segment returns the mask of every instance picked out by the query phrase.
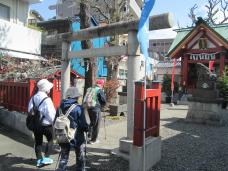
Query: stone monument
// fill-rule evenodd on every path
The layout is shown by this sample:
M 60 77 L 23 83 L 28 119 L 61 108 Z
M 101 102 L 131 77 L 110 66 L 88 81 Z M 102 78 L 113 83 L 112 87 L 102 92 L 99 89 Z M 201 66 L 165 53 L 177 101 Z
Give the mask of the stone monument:
M 197 78 L 196 89 L 194 89 L 192 93 L 192 97 L 188 98 L 189 103 L 189 107 L 187 115 L 186 120 L 192 122 L 217 125 L 222 125 L 225 123 L 225 119 L 222 110 L 222 98 L 219 98 L 219 93 L 216 87 L 217 76 L 210 71 L 208 67 L 207 67 L 201 63 L 197 63 L 196 65 L 197 71 Z

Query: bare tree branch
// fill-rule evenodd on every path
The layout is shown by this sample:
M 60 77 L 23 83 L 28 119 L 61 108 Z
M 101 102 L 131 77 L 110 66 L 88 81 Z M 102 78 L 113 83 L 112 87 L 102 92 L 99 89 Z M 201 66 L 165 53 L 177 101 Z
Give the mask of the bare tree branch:
M 105 15 L 105 14 L 101 9 L 100 7 L 96 5 L 97 6 L 91 6 L 91 8 L 95 8 L 108 22 L 110 19 L 109 17 Z
M 103 0 L 106 5 L 106 6 L 109 10 L 111 7 L 107 1 L 105 0 Z
M 213 24 L 217 24 L 215 23 L 216 19 L 217 18 L 214 18 L 216 14 L 217 14 L 219 10 L 218 8 L 216 9 L 215 10 L 216 6 L 220 3 L 220 0 L 208 0 L 208 4 L 204 6 L 206 7 L 208 11 L 207 12 L 207 17 L 206 21 Z
M 188 15 L 189 17 L 192 21 L 192 27 L 196 22 L 197 21 L 195 11 L 198 7 L 196 3 L 191 9 L 190 7 L 190 13 Z
M 228 15 L 227 17 L 226 12 L 228 12 L 227 8 L 228 10 L 228 2 L 226 0 L 222 0 L 220 1 L 221 5 L 221 11 L 223 14 L 224 19 L 220 22 L 220 24 L 226 22 L 228 19 Z

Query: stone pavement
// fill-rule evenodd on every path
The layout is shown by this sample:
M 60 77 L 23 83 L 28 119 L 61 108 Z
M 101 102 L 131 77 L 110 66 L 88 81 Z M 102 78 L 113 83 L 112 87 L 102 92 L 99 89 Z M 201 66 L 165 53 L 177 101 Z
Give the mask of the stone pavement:
M 99 137 L 100 143 L 92 145 L 87 144 L 87 162 L 88 170 L 94 171 L 99 170 L 103 170 L 124 171 L 128 170 L 128 162 L 117 156 L 111 154 L 111 150 L 115 149 L 119 147 L 119 139 L 126 136 L 127 132 L 126 117 L 119 117 L 114 118 L 106 117 L 105 124 L 106 125 L 104 128 L 104 118 L 101 123 L 101 128 Z M 35 166 L 35 156 L 33 148 L 33 142 L 26 137 L 25 135 L 21 134 L 14 130 L 7 128 L 0 124 L 0 171 L 16 171 L 44 170 L 42 171 L 51 170 L 55 170 L 55 166 L 57 162 L 58 156 L 57 152 L 53 153 L 52 157 L 54 160 L 54 164 L 38 169 Z M 183 107 L 179 106 L 180 110 L 179 111 L 177 107 L 172 109 L 167 105 L 162 105 L 161 110 L 161 132 L 163 129 L 163 125 L 168 124 L 166 123 L 174 122 L 181 118 L 185 118 L 186 114 L 186 110 L 182 110 L 187 106 Z M 75 164 L 75 155 L 73 151 L 71 151 L 70 159 L 69 164 L 69 170 L 74 170 Z M 106 132 L 106 138 L 104 137 Z

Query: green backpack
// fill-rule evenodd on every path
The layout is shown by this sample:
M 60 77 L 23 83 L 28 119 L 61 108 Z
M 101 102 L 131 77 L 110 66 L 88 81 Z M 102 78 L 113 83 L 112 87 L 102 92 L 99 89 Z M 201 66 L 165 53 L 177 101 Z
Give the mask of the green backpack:
M 97 93 L 100 88 L 98 87 L 91 87 L 89 88 L 88 88 L 83 101 L 84 106 L 88 108 L 94 107 L 96 106 L 97 98 Z

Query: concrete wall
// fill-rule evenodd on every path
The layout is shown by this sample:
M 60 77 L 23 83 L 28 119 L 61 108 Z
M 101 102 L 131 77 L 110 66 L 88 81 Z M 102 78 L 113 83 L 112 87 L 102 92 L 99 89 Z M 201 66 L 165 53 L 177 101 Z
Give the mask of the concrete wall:
M 212 125 L 217 125 L 219 126 L 228 124 L 228 119 L 227 115 L 228 111 L 226 109 L 222 109 L 222 106 L 216 102 L 212 103 L 206 103 L 193 101 L 189 101 L 188 103 L 189 109 L 186 118 L 187 121 L 192 122 L 207 124 Z
M 165 74 L 173 75 L 172 74 L 172 69 L 174 68 L 157 68 L 157 73 L 156 71 L 157 78 L 158 80 L 163 81 L 163 78 Z M 181 76 L 181 67 L 176 67 L 175 75 L 175 79 L 178 79 L 176 80 L 174 81 L 180 82 Z
M 17 0 L 0 0 L 0 3 L 9 7 L 10 9 L 10 22 L 15 23 L 21 25 L 25 25 L 27 22 L 28 13 L 29 7 L 29 3 L 25 1 Z
M 41 52 L 41 32 L 19 25 L 5 21 L 0 19 L 0 48 L 4 48 L 14 50 L 31 53 L 36 54 L 40 54 Z
M 0 111 L 0 123 L 7 126 L 12 128 L 18 131 L 27 135 L 31 138 L 33 137 L 33 136 L 32 132 L 27 129 L 26 124 L 26 114 L 23 114 L 18 112 L 12 111 L 8 111 L 7 109 L 1 108 Z

